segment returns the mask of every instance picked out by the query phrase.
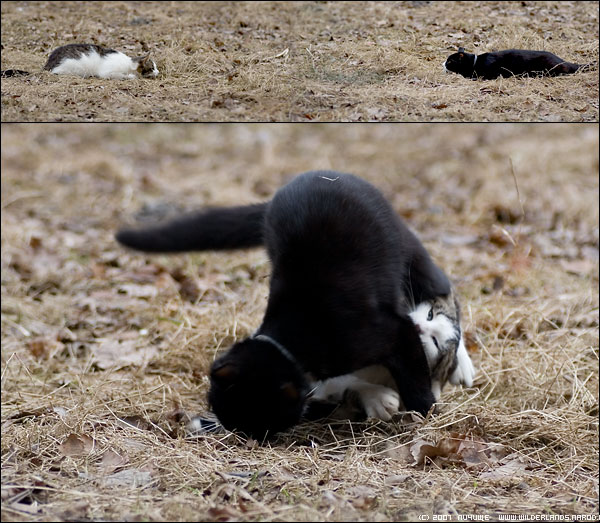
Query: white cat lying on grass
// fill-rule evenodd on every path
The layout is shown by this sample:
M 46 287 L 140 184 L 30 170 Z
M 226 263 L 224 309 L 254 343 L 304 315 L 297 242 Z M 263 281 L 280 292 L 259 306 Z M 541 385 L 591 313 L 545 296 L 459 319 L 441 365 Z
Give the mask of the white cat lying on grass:
M 97 77 L 107 79 L 131 79 L 141 77 L 147 78 L 156 77 L 159 72 L 154 61 L 149 58 L 149 53 L 143 56 L 132 58 L 118 51 L 93 44 L 69 44 L 57 48 L 50 55 L 44 69 L 55 74 L 70 74 L 85 77 Z M 31 74 L 30 72 L 14 69 L 10 69 L 1 72 L 2 77 L 23 76 Z

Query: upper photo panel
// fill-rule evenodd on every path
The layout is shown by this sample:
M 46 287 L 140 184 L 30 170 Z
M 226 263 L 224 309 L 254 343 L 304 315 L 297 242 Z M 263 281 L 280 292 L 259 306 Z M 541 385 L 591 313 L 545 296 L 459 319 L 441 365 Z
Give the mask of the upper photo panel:
M 51 2 L 2 1 L 1 5 L 2 122 L 112 121 L 181 122 L 360 121 L 576 122 L 598 121 L 598 2 L 563 1 L 473 2 L 436 1 L 226 2 L 125 2 L 117 1 Z

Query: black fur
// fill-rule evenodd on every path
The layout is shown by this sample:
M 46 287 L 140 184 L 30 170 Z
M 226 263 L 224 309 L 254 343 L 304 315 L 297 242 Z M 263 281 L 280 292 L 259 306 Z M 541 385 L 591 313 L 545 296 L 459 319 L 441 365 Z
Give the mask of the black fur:
M 14 69 L 7 69 L 9 70 L 4 70 L 0 71 L 0 77 L 5 78 L 19 76 L 27 76 L 31 74 L 30 72 L 22 70 Z
M 458 52 L 449 56 L 443 66 L 449 71 L 457 73 L 467 78 L 495 79 L 499 77 L 509 77 L 522 75 L 539 76 L 545 75 L 553 76 L 573 74 L 585 65 L 567 62 L 552 53 L 545 51 L 538 51 L 513 49 L 476 55 L 467 52 L 461 47 Z
M 141 230 L 131 229 L 122 229 L 117 233 L 116 238 L 122 244 L 135 249 L 147 252 L 180 252 L 200 250 L 221 250 L 247 248 L 263 245 L 263 228 L 264 214 L 268 204 L 263 203 L 252 205 L 228 208 L 216 208 L 188 214 L 180 217 L 168 223 Z
M 164 226 L 138 232 L 129 230 L 118 233 L 117 239 L 126 245 L 152 252 L 244 247 L 265 244 L 272 263 L 269 298 L 263 321 L 256 334 L 267 335 L 282 345 L 293 355 L 294 363 L 269 341 L 252 337 L 237 343 L 212 365 L 209 401 L 220 422 L 228 429 L 236 429 L 258 438 L 286 429 L 298 422 L 304 407 L 308 389 L 305 373 L 321 379 L 348 373 L 373 364 L 383 364 L 390 370 L 406 408 L 426 414 L 434 403 L 429 368 L 418 333 L 408 314 L 412 304 L 450 293 L 450 282 L 442 271 L 435 265 L 418 239 L 404 224 L 376 188 L 356 176 L 329 171 L 312 171 L 299 176 L 277 192 L 270 203 L 227 209 L 215 209 L 189 215 Z

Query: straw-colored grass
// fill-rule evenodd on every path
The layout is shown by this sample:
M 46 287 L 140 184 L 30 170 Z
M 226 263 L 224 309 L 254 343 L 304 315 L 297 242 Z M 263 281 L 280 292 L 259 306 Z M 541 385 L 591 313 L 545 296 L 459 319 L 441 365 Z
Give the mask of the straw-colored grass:
M 37 72 L 32 77 L 2 79 L 2 121 L 524 121 L 598 121 L 598 67 L 566 77 L 501 79 L 490 81 L 472 81 L 455 74 L 445 74 L 441 64 L 460 46 L 477 53 L 510 48 L 550 50 L 569 62 L 588 63 L 598 61 L 598 2 L 136 2 L 6 2 L 2 2 L 2 69 L 17 68 Z M 88 41 L 114 48 L 135 56 L 148 46 L 162 71 L 158 79 L 125 81 L 86 79 L 40 72 L 51 50 L 67 43 Z
M 161 125 L 9 124 L 2 127 L 2 520 L 38 521 L 79 520 L 162 521 L 415 521 L 420 515 L 482 515 L 497 521 L 499 514 L 598 515 L 598 129 L 596 125 L 500 124 L 310 125 Z M 479 373 L 472 389 L 446 388 L 439 413 L 425 420 L 407 414 L 389 423 L 378 421 L 301 424 L 266 445 L 223 433 L 187 438 L 183 427 L 188 416 L 206 412 L 207 370 L 215 356 L 259 326 L 268 291 L 269 262 L 263 250 L 156 257 L 125 251 L 113 241 L 114 231 L 145 205 L 147 212 L 265 200 L 294 174 L 313 168 L 332 168 L 357 174 L 377 185 L 419 234 L 438 263 L 451 275 L 462 298 L 467 344 Z

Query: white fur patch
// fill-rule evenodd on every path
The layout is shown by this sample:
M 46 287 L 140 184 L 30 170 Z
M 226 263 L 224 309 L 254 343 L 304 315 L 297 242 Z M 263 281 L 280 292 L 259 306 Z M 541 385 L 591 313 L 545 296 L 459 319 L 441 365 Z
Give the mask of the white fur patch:
M 431 386 L 432 384 L 432 386 L 431 390 L 435 400 L 438 401 L 441 395 L 442 386 L 439 380 L 432 380 Z
M 153 66 L 153 70 L 151 75 L 152 77 L 156 77 L 159 73 L 158 69 L 155 62 L 153 60 L 152 62 Z
M 436 346 L 433 338 L 436 339 L 440 347 L 445 346 L 448 340 L 456 336 L 454 325 L 451 320 L 443 314 L 436 314 L 431 321 L 427 319 L 431 306 L 428 302 L 423 302 L 417 306 L 417 308 L 409 314 L 412 320 L 420 329 L 420 337 L 423 344 L 430 368 L 436 363 L 440 352 Z
M 340 402 L 346 390 L 351 390 L 357 393 L 368 417 L 380 419 L 386 421 L 390 420 L 394 414 L 398 412 L 401 403 L 399 394 L 395 389 L 394 381 L 388 370 L 380 365 L 374 365 L 359 370 L 353 373 L 335 377 L 319 382 L 312 396 L 313 399 Z
M 126 55 L 120 52 L 110 53 L 104 56 L 100 56 L 95 50 L 78 58 L 67 58 L 59 65 L 50 71 L 56 74 L 71 74 L 84 77 L 91 77 L 93 76 L 108 79 L 128 79 L 137 77 L 137 63 Z
M 386 421 L 390 420 L 395 413 L 397 413 L 400 405 L 400 399 L 399 395 L 395 390 L 379 385 L 364 382 L 355 389 L 359 395 L 366 412 L 367 417 L 380 419 Z
M 475 368 L 464 344 L 462 336 L 457 351 L 457 357 L 458 363 L 456 368 L 449 378 L 450 383 L 457 385 L 460 384 L 470 388 L 473 384 L 473 380 L 475 375 Z

